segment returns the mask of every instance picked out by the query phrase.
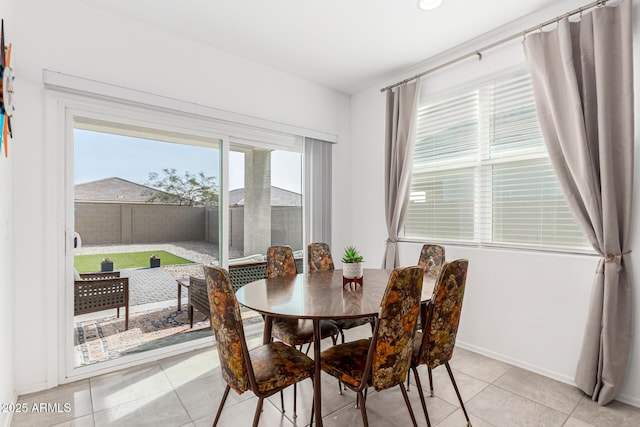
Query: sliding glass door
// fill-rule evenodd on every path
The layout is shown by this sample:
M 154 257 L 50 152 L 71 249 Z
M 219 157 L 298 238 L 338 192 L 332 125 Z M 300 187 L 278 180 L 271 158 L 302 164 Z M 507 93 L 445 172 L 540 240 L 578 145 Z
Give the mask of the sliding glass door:
M 302 158 L 301 147 L 292 147 L 288 149 L 271 149 L 247 145 L 233 144 L 230 149 L 229 158 L 229 215 L 230 223 L 229 246 L 229 265 L 265 259 L 267 247 L 277 245 L 290 245 L 298 257 L 302 257 L 303 244 L 302 185 Z
M 63 379 L 79 378 L 214 344 L 208 317 L 208 304 L 202 266 L 209 263 L 230 269 L 252 262 L 265 266 L 267 248 L 274 245 L 289 245 L 293 248 L 300 273 L 304 270 L 305 221 L 303 137 L 297 135 L 214 121 L 195 116 L 179 115 L 110 103 L 76 103 L 69 101 L 69 107 L 59 110 L 64 121 L 65 159 L 64 177 L 65 281 L 60 297 L 64 302 L 64 334 L 61 355 L 65 363 Z M 245 311 L 246 334 L 262 334 L 262 318 Z M 237 287 L 245 284 L 235 280 L 232 273 L 232 283 Z
M 73 334 L 75 367 L 91 365 L 211 336 L 206 299 L 200 298 L 206 295 L 202 266 L 206 264 L 220 264 L 221 254 L 220 244 L 221 160 L 222 140 L 176 132 L 77 117 L 73 130 L 74 198 L 74 245 L 73 252 L 74 274 L 74 299 Z

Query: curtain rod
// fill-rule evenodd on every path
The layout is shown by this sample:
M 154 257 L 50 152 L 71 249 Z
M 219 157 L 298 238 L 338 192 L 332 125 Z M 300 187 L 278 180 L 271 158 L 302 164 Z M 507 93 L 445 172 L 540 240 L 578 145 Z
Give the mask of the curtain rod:
M 536 30 L 540 30 L 544 27 L 551 24 L 556 23 L 561 20 L 595 7 L 602 7 L 610 0 L 596 0 L 596 1 L 554 18 L 520 32 L 514 34 L 510 36 L 458 57 L 443 64 L 439 65 L 389 86 L 380 89 L 381 93 L 417 79 L 423 76 L 444 68 L 468 58 L 477 56 L 481 61 L 482 57 L 482 52 L 489 50 L 510 41 L 520 37 L 526 37 L 526 34 Z

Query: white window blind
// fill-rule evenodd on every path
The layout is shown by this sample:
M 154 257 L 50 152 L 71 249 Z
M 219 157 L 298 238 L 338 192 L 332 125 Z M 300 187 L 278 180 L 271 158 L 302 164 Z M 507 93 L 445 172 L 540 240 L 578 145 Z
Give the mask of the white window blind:
M 589 250 L 589 246 L 566 201 L 549 160 L 539 126 L 529 76 L 523 72 L 502 76 L 464 91 L 431 100 L 419 106 L 417 114 L 416 139 L 410 201 L 403 237 L 491 245 L 559 249 Z

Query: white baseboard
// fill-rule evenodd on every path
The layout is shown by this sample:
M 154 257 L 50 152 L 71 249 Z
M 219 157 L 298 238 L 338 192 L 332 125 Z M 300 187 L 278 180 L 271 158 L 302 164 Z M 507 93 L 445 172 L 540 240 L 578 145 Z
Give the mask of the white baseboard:
M 547 377 L 572 386 L 577 387 L 573 377 L 531 364 L 480 347 L 463 342 L 457 341 L 455 346 L 495 359 Z M 640 408 L 640 398 L 621 394 L 615 400 L 625 404 Z
M 464 349 L 507 363 L 550 378 L 554 379 L 563 383 L 575 386 L 574 378 L 548 369 L 524 362 L 521 360 L 509 357 L 502 354 L 491 351 L 484 348 L 469 344 L 458 340 L 455 345 Z
M 16 389 L 16 398 L 20 396 L 42 391 L 52 387 L 55 387 L 57 385 L 51 385 L 46 382 L 40 382 L 42 383 L 33 384 L 28 387 Z
M 619 402 L 640 408 L 640 398 L 629 396 L 624 394 L 620 394 L 615 400 L 619 401 Z
M 9 411 L 5 412 L 0 412 L 0 426 L 5 427 L 10 427 L 12 422 L 13 415 L 13 411 Z M 15 405 L 17 403 L 18 395 L 19 394 L 15 393 L 14 392 L 11 404 Z

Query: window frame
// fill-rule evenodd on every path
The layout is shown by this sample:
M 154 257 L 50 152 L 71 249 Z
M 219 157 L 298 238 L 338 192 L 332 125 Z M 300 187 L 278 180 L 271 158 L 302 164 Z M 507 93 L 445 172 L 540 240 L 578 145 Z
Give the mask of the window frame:
M 449 159 L 445 161 L 437 161 L 432 164 L 412 165 L 412 180 L 409 194 L 413 196 L 413 177 L 416 172 L 436 172 L 461 170 L 472 167 L 474 171 L 473 220 L 474 227 L 473 240 L 460 240 L 435 237 L 410 236 L 405 234 L 408 217 L 398 240 L 404 242 L 422 242 L 426 240 L 436 243 L 470 247 L 479 247 L 573 254 L 594 254 L 595 252 L 590 246 L 579 222 L 571 212 L 576 224 L 583 233 L 585 247 L 553 246 L 546 244 L 536 244 L 501 242 L 493 242 L 493 204 L 494 206 L 492 168 L 496 165 L 507 165 L 515 162 L 550 159 L 544 142 L 540 148 L 521 149 L 517 155 L 490 155 L 491 138 L 488 134 L 492 126 L 482 124 L 481 120 L 490 123 L 489 109 L 480 107 L 489 95 L 485 88 L 492 83 L 500 83 L 528 75 L 528 70 L 523 66 L 516 66 L 509 69 L 492 72 L 484 77 L 442 90 L 425 95 L 424 84 L 415 117 L 414 138 L 418 128 L 418 116 L 420 109 L 426 104 L 445 103 L 450 100 L 477 92 L 478 104 L 477 110 L 480 116 L 477 122 L 477 151 L 473 159 Z M 488 186 L 493 190 L 479 191 L 479 186 Z M 420 143 L 416 140 L 416 147 Z

